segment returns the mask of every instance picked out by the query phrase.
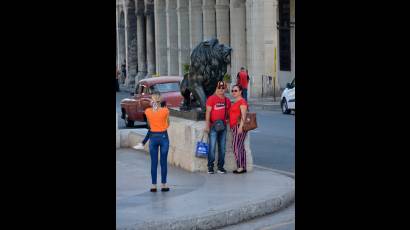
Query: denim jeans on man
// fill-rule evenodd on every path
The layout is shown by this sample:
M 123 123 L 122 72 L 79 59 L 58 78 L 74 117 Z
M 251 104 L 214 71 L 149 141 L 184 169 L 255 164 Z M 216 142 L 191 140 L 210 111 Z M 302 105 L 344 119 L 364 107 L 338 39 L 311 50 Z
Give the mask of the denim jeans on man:
M 226 141 L 226 137 L 227 129 L 226 127 L 223 131 L 218 132 L 212 127 L 211 127 L 209 135 L 210 144 L 209 148 L 210 147 L 208 155 L 208 169 L 212 168 L 212 170 L 214 166 L 216 147 L 217 142 L 218 144 L 219 153 L 218 156 L 218 169 L 223 169 L 225 156 Z
M 242 96 L 247 102 L 247 89 L 245 88 L 243 88 L 242 92 Z
M 152 184 L 157 184 L 157 176 L 158 156 L 158 148 L 160 148 L 160 155 L 161 177 L 161 183 L 165 184 L 166 183 L 167 173 L 167 159 L 169 147 L 169 141 L 167 132 L 163 132 L 150 132 L 150 137 L 149 135 L 150 141 L 149 145 L 151 160 L 151 170 Z

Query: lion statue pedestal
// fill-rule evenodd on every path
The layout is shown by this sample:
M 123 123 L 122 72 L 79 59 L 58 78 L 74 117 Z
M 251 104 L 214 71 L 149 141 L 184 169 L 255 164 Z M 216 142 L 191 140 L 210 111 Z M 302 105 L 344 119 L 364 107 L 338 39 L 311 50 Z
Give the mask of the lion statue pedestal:
M 176 107 L 169 107 L 170 115 L 173 116 L 185 119 L 196 121 L 200 121 L 205 120 L 205 112 L 204 112 L 199 108 L 192 109 L 190 110 L 181 110 L 180 108 Z

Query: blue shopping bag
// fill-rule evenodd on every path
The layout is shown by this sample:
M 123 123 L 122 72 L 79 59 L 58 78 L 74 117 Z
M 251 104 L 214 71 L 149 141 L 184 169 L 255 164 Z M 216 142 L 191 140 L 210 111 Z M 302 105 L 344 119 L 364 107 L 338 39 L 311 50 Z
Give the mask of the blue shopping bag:
M 207 142 L 203 142 L 203 139 L 204 135 L 203 133 L 201 140 L 202 141 L 198 141 L 196 147 L 196 151 L 195 156 L 201 158 L 206 158 L 208 157 L 209 145 Z

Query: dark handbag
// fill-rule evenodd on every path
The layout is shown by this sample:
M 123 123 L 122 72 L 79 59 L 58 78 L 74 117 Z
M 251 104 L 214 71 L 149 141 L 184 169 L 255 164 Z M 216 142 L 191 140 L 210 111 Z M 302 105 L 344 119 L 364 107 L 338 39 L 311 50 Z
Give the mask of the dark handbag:
M 214 125 L 212 125 L 215 130 L 215 131 L 219 132 L 225 130 L 225 125 L 223 121 L 224 120 L 217 120 L 212 124 Z
M 249 131 L 257 128 L 257 126 L 256 113 L 252 112 L 247 112 L 244 121 L 243 127 L 243 131 Z
M 209 145 L 207 142 L 203 142 L 204 132 L 201 139 L 202 140 L 197 142 L 195 156 L 201 158 L 206 158 L 208 157 Z
M 219 132 L 225 130 L 226 126 L 223 120 L 217 120 L 212 124 L 214 125 L 212 125 L 215 130 L 215 131 Z M 226 120 L 226 97 L 225 99 L 225 122 Z

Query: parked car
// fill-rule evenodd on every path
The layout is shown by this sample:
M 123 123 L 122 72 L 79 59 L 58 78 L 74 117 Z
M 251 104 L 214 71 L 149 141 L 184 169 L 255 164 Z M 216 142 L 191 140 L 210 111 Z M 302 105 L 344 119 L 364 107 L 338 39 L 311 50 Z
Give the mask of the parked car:
M 284 114 L 288 114 L 293 110 L 295 110 L 295 79 L 293 79 L 291 83 L 287 83 L 287 85 L 285 89 L 282 94 L 281 99 L 281 105 L 282 111 Z
M 159 92 L 168 107 L 179 107 L 183 98 L 180 92 L 180 83 L 183 78 L 178 76 L 163 76 L 157 77 L 147 78 L 139 81 L 136 87 L 135 93 L 131 93 L 132 98 L 126 98 L 121 101 L 121 118 L 124 119 L 127 127 L 134 127 L 134 121 L 147 122 L 144 112 L 146 108 L 151 107 L 151 96 L 153 92 Z

